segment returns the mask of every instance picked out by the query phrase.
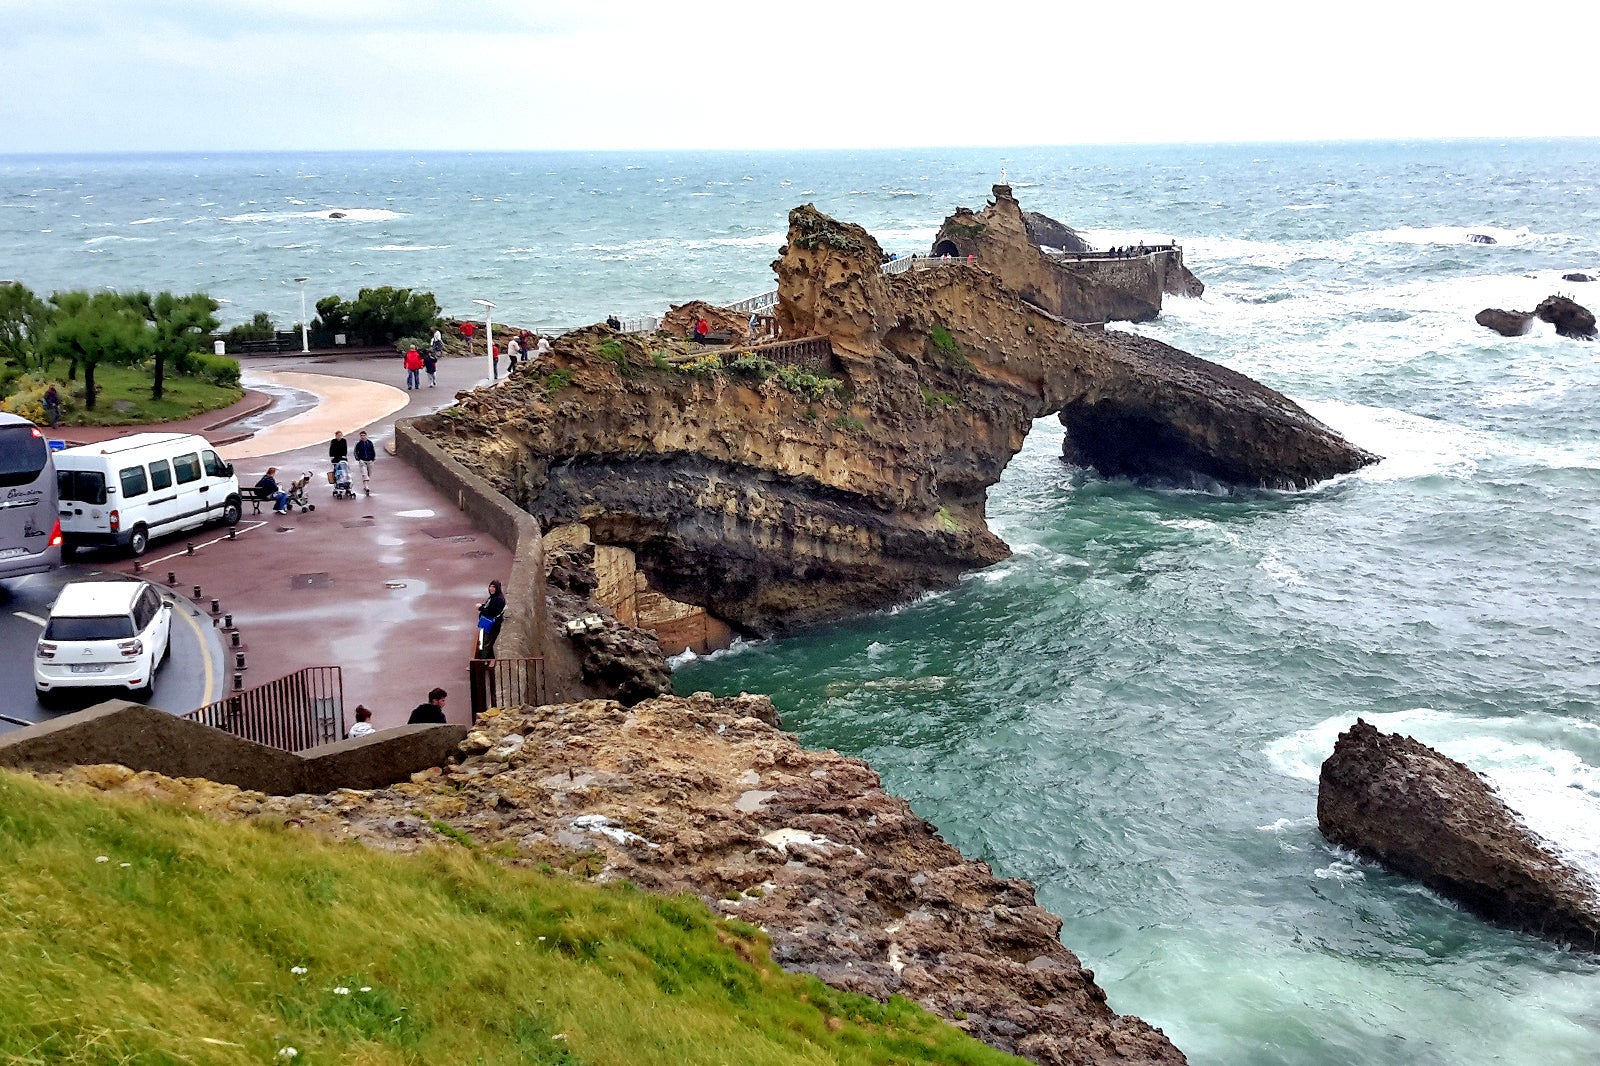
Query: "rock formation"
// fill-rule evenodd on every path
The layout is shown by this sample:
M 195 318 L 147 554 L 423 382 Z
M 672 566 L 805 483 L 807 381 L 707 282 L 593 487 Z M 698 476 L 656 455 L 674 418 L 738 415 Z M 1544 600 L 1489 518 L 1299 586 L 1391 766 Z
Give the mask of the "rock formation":
M 1093 251 L 1092 246 L 1074 229 L 1038 212 L 1028 211 L 1023 213 L 1027 233 L 1030 240 L 1035 244 L 1073 253 L 1087 253 Z
M 519 865 L 542 863 L 608 881 L 625 879 L 650 891 L 695 893 L 721 913 L 762 926 L 772 940 L 772 958 L 788 970 L 809 973 L 836 987 L 881 998 L 904 995 L 995 1047 L 1047 1064 L 1178 1064 L 1186 1060 L 1157 1028 L 1112 1011 L 1094 977 L 1060 942 L 1061 919 L 1039 907 L 1028 882 L 996 878 L 986 864 L 966 861 L 902 800 L 887 794 L 869 766 L 830 751 L 810 752 L 775 727 L 775 712 L 766 697 L 712 697 L 652 699 L 629 710 L 607 700 L 489 714 L 462 745 L 462 763 L 415 775 L 412 783 L 374 791 L 274 797 L 194 780 L 173 780 L 112 767 L 80 767 L 55 776 L 78 785 L 169 798 L 229 819 L 262 820 L 403 853 L 471 838 L 485 853 Z
M 1317 806 L 1319 827 L 1328 840 L 1419 881 L 1489 921 L 1591 951 L 1600 950 L 1600 897 L 1585 876 L 1550 852 L 1474 771 L 1409 737 L 1388 735 L 1359 719 L 1353 727 L 1339 737 L 1334 752 L 1322 765 Z
M 1113 320 L 1146 321 L 1159 315 L 1163 293 L 1199 297 L 1205 286 L 1183 265 L 1181 249 L 1152 250 L 1148 254 L 1118 258 L 1056 258 L 1042 252 L 1037 234 L 1007 185 L 993 186 L 994 200 L 980 213 L 961 207 L 944 221 L 933 243 L 934 258 L 946 255 L 962 260 L 970 256 L 1025 301 L 1062 319 L 1083 323 Z M 1053 225 L 1061 225 L 1041 216 L 1036 216 Z
M 1494 245 L 1498 243 L 1497 239 L 1490 235 L 1479 233 L 1468 233 L 1467 240 L 1471 243 L 1487 245 Z
M 1570 282 L 1581 283 L 1593 282 L 1595 278 L 1587 274 L 1574 272 L 1562 275 L 1562 280 Z
M 1277 486 L 1303 486 L 1373 461 L 1277 393 L 1239 375 L 1149 339 L 1075 326 L 1031 304 L 984 267 L 956 264 L 885 275 L 879 245 L 865 231 L 804 207 L 792 211 L 789 241 L 779 262 L 778 344 L 742 352 L 701 351 L 670 336 L 617 335 L 602 326 L 565 335 L 538 365 L 522 366 L 496 389 L 461 394 L 458 406 L 421 425 L 431 438 L 540 519 L 545 528 L 583 522 L 596 544 L 627 548 L 652 590 L 679 603 L 703 606 L 742 632 L 764 636 L 902 601 L 922 590 L 951 587 L 963 572 L 1004 559 L 1009 549 L 984 524 L 985 497 L 1039 416 L 1058 412 L 1068 431 L 1068 457 L 1111 474 Z
M 1510 311 L 1497 308 L 1485 308 L 1474 317 L 1477 324 L 1493 330 L 1504 336 L 1512 337 L 1524 335 L 1529 332 L 1534 315 L 1530 312 Z
M 1540 319 L 1554 326 L 1559 335 L 1573 339 L 1592 340 L 1596 338 L 1596 319 L 1593 313 L 1565 296 L 1553 295 L 1548 297 L 1537 306 L 1534 313 Z

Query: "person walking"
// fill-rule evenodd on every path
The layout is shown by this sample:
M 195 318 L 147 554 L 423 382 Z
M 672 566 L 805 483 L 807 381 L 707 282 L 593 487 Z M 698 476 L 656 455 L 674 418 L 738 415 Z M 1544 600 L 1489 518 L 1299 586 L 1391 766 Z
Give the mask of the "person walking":
M 365 494 L 370 495 L 371 491 L 370 487 L 372 467 L 376 455 L 374 443 L 370 440 L 367 431 L 360 431 L 359 438 L 354 447 L 354 457 L 360 470 Z
M 348 441 L 346 440 L 342 431 L 336 430 L 328 448 L 330 465 L 336 465 L 340 462 L 347 460 L 349 451 Z
M 498 374 L 500 358 L 500 349 L 490 338 L 489 345 L 492 363 L 492 380 L 498 381 Z
M 533 358 L 537 360 L 549 355 L 551 348 L 549 340 L 547 336 L 539 336 Z
M 438 363 L 438 358 L 431 347 L 427 352 L 423 353 L 422 357 L 423 363 L 423 368 L 427 374 L 430 388 L 436 386 L 436 374 Z
M 404 358 L 404 366 L 407 372 L 407 389 L 412 390 L 420 388 L 420 372 L 425 365 L 422 357 L 415 347 L 411 347 L 407 352 Z
M 347 736 L 350 740 L 375 733 L 376 729 L 371 723 L 372 711 L 363 705 L 358 705 L 354 711 L 356 722 L 350 729 Z
M 468 347 L 468 356 L 472 355 L 474 351 L 473 341 L 477 328 L 474 322 L 470 321 L 464 321 L 459 324 L 460 331 L 467 341 Z
M 43 405 L 48 418 L 48 424 L 52 429 L 60 424 L 62 408 L 60 397 L 56 386 L 52 383 L 48 387 L 43 397 Z
M 435 359 L 443 358 L 443 341 L 441 329 L 436 328 L 433 332 L 430 344 L 430 349 Z
M 434 687 L 428 694 L 427 702 L 418 705 L 410 714 L 407 724 L 445 724 L 444 706 L 447 698 L 447 691 L 440 687 Z
M 507 347 L 508 363 L 508 370 L 518 365 L 521 361 L 523 350 L 518 336 L 513 335 L 509 341 Z
M 490 659 L 494 657 L 494 647 L 502 626 L 506 603 L 501 582 L 497 580 L 491 580 L 488 585 L 488 597 L 478 605 L 479 618 L 478 623 L 478 643 L 477 658 Z

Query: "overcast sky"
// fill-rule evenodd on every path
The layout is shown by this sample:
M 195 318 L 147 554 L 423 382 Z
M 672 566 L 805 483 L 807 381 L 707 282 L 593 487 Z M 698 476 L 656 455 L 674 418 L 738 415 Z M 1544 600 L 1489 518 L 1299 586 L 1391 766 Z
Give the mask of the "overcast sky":
M 925 2 L 703 0 L 0 0 L 0 153 L 284 149 L 476 150 L 861 147 L 1422 137 L 1600 135 L 1591 55 L 1600 36 L 1600 0 L 1536 0 L 1492 6 L 1405 1 L 1306 3 L 1024 0 L 956 5 Z

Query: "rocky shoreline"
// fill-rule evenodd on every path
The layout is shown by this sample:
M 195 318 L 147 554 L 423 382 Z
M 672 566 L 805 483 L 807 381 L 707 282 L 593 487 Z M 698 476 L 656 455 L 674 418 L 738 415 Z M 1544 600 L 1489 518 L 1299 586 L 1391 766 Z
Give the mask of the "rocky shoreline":
M 1059 941 L 1062 920 L 1037 905 L 1030 883 L 996 877 L 985 863 L 967 861 L 903 800 L 888 794 L 866 763 L 831 751 L 809 751 L 777 726 L 771 702 L 760 695 L 718 698 L 703 694 L 647 700 L 631 708 L 603 700 L 490 713 L 462 745 L 462 760 L 388 789 L 274 797 L 195 779 L 178 780 L 107 766 L 78 767 L 45 778 L 106 791 L 162 798 L 229 820 L 264 821 L 397 852 L 465 844 L 513 865 L 548 865 L 600 880 L 626 880 L 653 891 L 694 893 L 719 912 L 763 927 L 779 965 L 873 997 L 906 996 L 994 1047 L 1046 1064 L 1176 1064 L 1187 1060 L 1160 1031 L 1137 1017 L 1116 1015 L 1090 971 Z

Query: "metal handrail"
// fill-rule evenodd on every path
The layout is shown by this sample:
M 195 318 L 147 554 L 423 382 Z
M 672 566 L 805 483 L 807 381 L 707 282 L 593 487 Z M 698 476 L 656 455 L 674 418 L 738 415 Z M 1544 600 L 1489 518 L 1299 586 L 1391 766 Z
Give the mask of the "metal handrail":
M 181 716 L 261 744 L 294 753 L 344 738 L 345 731 L 343 703 L 342 670 L 339 666 L 308 667 L 256 687 L 231 694 Z
M 469 664 L 469 696 L 474 720 L 491 708 L 538 706 L 548 702 L 544 660 L 541 656 L 498 659 L 470 659 Z

